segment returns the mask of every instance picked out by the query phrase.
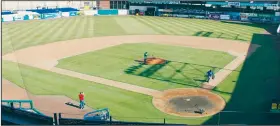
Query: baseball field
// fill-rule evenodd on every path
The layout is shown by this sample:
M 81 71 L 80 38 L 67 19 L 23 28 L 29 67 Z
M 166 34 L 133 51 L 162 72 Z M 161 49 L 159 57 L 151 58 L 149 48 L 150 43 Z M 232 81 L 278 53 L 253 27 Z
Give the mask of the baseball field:
M 272 115 L 266 113 L 270 108 L 272 98 L 279 96 L 279 78 L 280 72 L 279 39 L 270 34 L 271 25 L 265 25 L 207 20 L 176 18 L 154 17 L 118 16 L 85 16 L 47 20 L 37 20 L 7 23 L 2 23 L 2 37 L 3 99 L 30 99 L 34 101 L 36 108 L 44 113 L 49 114 L 60 112 L 62 116 L 79 118 L 85 113 L 94 109 L 109 108 L 111 114 L 115 120 L 130 121 L 162 122 L 164 117 L 167 123 L 202 124 L 279 124 Z M 212 95 L 216 111 L 208 110 L 205 115 L 178 113 L 168 110 L 165 101 L 174 96 L 169 95 L 177 91 L 176 96 L 185 96 L 194 91 L 202 93 L 206 92 Z M 85 92 L 86 110 L 81 110 L 65 105 L 65 102 L 77 103 L 78 95 L 81 91 Z M 148 52 L 149 56 L 161 59 L 165 62 L 145 65 L 138 62 L 143 59 L 143 52 Z M 215 80 L 205 83 L 205 73 L 211 69 L 215 74 Z M 226 111 L 219 114 L 221 110 Z M 222 100 L 221 103 L 215 100 Z

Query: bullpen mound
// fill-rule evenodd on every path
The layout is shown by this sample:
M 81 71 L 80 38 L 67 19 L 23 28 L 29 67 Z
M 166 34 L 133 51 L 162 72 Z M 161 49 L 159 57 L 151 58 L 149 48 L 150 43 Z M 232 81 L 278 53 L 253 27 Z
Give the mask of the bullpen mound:
M 194 88 L 188 88 L 184 89 L 173 89 L 164 91 L 161 95 L 153 98 L 153 103 L 155 107 L 164 112 L 173 115 L 184 117 L 201 117 L 210 116 L 215 114 L 219 112 L 223 109 L 225 105 L 225 101 L 220 96 L 213 93 L 209 91 L 204 89 Z

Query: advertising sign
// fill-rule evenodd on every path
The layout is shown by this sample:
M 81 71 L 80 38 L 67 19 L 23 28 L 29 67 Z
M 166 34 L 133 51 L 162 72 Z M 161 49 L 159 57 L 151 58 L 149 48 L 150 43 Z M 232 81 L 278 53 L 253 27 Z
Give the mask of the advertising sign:
M 85 16 L 86 15 L 94 15 L 98 14 L 97 10 L 87 10 L 83 12 Z
M 38 14 L 34 14 L 33 17 L 33 19 L 41 19 L 41 16 Z
M 33 20 L 34 18 L 35 17 L 31 14 L 28 14 L 29 20 Z
M 249 21 L 248 17 L 257 17 L 258 15 L 254 13 L 240 13 L 240 17 L 241 21 Z
M 209 17 L 211 19 L 219 20 L 220 19 L 220 15 L 218 14 L 210 14 Z
M 248 17 L 249 20 L 253 22 L 260 22 L 262 20 L 258 17 Z
M 2 15 L 2 22 L 14 21 L 14 14 L 10 14 L 12 15 Z
M 23 18 L 25 20 L 29 20 L 33 18 L 29 18 L 29 15 L 24 15 Z
M 223 20 L 230 20 L 230 15 L 220 15 L 220 19 Z
M 240 6 L 240 2 L 228 2 L 228 5 L 231 6 Z
M 259 15 L 255 13 L 245 13 L 249 16 L 247 17 L 257 17 Z
M 207 12 L 207 14 L 223 14 L 223 12 Z
M 45 13 L 47 14 L 42 14 L 44 15 L 44 19 L 57 18 L 58 17 L 58 13 Z
M 245 13 L 240 13 L 240 17 L 241 21 L 248 21 L 249 19 L 248 20 L 248 15 Z
M 269 23 L 273 22 L 273 18 L 271 17 L 264 17 L 259 19 L 262 21 L 260 22 Z
M 24 20 L 24 15 L 21 15 L 15 14 L 14 19 L 16 21 L 20 20 Z
M 280 12 L 275 12 L 275 16 L 280 16 Z
M 69 16 L 77 16 L 77 12 L 75 11 L 71 11 L 70 13 L 69 11 Z
M 239 21 L 240 20 L 240 16 L 233 15 L 231 16 L 230 17 L 231 20 Z
M 229 12 L 225 14 L 229 15 L 240 16 L 240 13 L 238 12 Z
M 128 10 L 118 10 L 118 14 L 121 15 L 128 15 Z
M 69 12 L 62 12 L 61 15 L 63 17 L 69 17 L 70 16 Z
M 276 23 L 280 23 L 280 17 L 274 17 L 273 21 Z
M 195 18 L 202 19 L 206 18 L 204 17 L 206 16 L 195 16 Z
M 177 15 L 177 17 L 184 18 L 190 17 L 187 15 Z
M 258 14 L 258 17 L 266 17 L 270 18 L 274 16 L 273 15 L 267 14 Z
M 240 20 L 240 13 L 238 12 L 230 12 L 226 14 L 229 15 L 230 15 L 230 19 L 233 20 Z
M 173 12 L 173 10 L 171 9 L 158 9 L 158 11 L 163 12 Z

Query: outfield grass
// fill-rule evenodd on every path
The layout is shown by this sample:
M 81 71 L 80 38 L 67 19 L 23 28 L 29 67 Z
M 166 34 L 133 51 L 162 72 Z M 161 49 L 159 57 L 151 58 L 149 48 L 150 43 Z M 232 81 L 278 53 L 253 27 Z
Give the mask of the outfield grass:
M 57 67 L 87 74 L 124 82 L 158 90 L 164 90 L 173 88 L 192 87 L 200 87 L 203 82 L 205 82 L 205 74 L 210 68 L 216 72 L 232 61 L 235 57 L 223 52 L 190 48 L 185 47 L 146 43 L 138 43 L 136 44 L 124 44 L 100 50 L 79 55 L 59 60 Z M 142 65 L 135 61 L 143 58 L 143 53 L 146 51 L 153 55 L 164 59 L 171 60 L 168 63 L 159 65 Z
M 193 19 L 177 18 L 155 17 L 146 17 L 120 16 L 122 17 L 116 16 L 100 16 L 98 17 L 88 16 L 86 17 L 78 17 L 64 18 L 52 20 L 33 20 L 24 22 L 8 23 L 3 23 L 2 33 L 3 37 L 2 42 L 3 53 L 5 54 L 12 51 L 32 46 L 37 45 L 64 40 L 84 38 L 98 36 L 132 35 L 149 34 L 147 35 L 156 34 L 181 35 L 198 36 L 219 38 L 240 40 L 243 41 L 250 41 L 254 33 L 261 33 L 265 29 L 247 25 L 242 25 L 231 23 L 225 23 L 217 21 Z

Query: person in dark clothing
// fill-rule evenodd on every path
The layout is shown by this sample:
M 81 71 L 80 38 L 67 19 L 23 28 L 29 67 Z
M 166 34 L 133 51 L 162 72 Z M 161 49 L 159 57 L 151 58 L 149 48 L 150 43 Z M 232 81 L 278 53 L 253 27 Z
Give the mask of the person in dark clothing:
M 212 70 L 208 70 L 210 71 L 207 71 L 207 82 L 209 82 L 211 78 L 214 79 L 215 77 L 215 76 Z
M 148 55 L 148 52 L 145 52 L 144 55 L 144 64 L 146 64 L 147 59 Z

